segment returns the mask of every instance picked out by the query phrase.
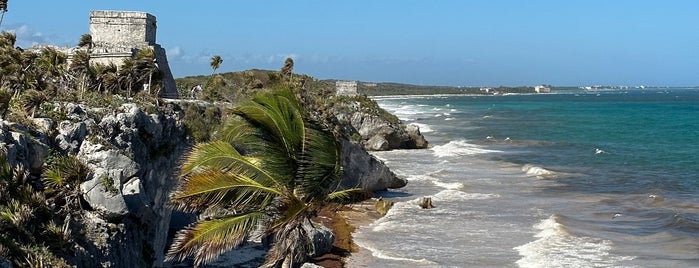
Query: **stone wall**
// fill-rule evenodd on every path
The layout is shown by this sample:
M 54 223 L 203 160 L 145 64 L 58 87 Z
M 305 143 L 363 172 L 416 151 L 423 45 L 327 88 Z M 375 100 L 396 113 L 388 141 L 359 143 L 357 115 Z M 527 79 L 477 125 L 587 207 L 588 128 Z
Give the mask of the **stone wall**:
M 90 11 L 90 33 L 95 46 L 92 50 L 91 55 L 91 64 L 100 63 L 106 65 L 112 63 L 120 67 L 124 59 L 134 57 L 139 50 L 150 48 L 155 52 L 156 59 L 159 69 L 163 72 L 163 77 L 162 81 L 163 89 L 160 93 L 162 97 L 171 98 L 178 98 L 178 94 L 175 82 L 168 63 L 165 49 L 156 43 L 156 33 L 157 25 L 155 16 L 144 12 L 128 11 Z
M 111 46 L 132 47 L 137 48 L 156 44 L 156 19 L 154 16 L 144 12 L 126 11 L 90 11 L 90 32 L 93 38 L 93 42 L 98 46 L 108 45 Z
M 353 96 L 357 95 L 357 81 L 337 81 L 336 84 L 336 95 L 339 96 Z

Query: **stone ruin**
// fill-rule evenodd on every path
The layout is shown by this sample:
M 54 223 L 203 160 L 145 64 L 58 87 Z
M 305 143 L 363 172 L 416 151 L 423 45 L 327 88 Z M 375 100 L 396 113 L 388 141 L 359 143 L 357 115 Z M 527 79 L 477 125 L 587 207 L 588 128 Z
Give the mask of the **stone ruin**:
M 358 94 L 357 89 L 357 81 L 336 81 L 335 88 L 336 86 L 336 96 L 355 96 Z
M 144 12 L 130 11 L 90 11 L 90 32 L 94 46 L 92 50 L 90 59 L 91 63 L 113 64 L 120 66 L 125 58 L 134 58 L 139 50 L 150 48 L 154 51 L 158 68 L 162 71 L 163 75 L 162 81 L 163 89 L 160 96 L 167 98 L 178 98 L 178 94 L 174 78 L 169 67 L 165 49 L 156 43 L 156 30 L 157 28 L 155 16 Z

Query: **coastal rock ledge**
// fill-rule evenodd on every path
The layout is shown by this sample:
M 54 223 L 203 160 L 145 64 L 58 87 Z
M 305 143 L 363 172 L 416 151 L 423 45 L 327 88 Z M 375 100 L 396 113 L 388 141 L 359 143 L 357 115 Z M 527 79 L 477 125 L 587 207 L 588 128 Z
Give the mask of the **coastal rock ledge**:
M 20 124 L 0 120 L 0 148 L 6 153 L 8 165 L 25 167 L 36 182 L 40 179 L 44 164 L 55 152 L 75 156 L 89 167 L 91 173 L 80 185 L 81 198 L 83 206 L 79 215 L 73 216 L 70 226 L 76 246 L 70 249 L 74 254 L 66 261 L 79 267 L 164 267 L 170 265 L 164 262 L 164 253 L 168 246 L 168 234 L 182 227 L 182 221 L 192 221 L 191 215 L 174 216 L 168 203 L 170 191 L 176 186 L 179 163 L 183 156 L 194 144 L 192 137 L 188 136 L 184 126 L 182 109 L 176 104 L 170 104 L 154 113 L 147 113 L 135 104 L 127 103 L 115 109 L 91 108 L 81 104 L 59 103 L 55 104 L 64 116 L 58 121 L 48 118 L 33 118 L 28 127 Z M 404 187 L 407 181 L 398 177 L 379 160 L 367 153 L 358 142 L 344 141 L 342 155 L 344 172 L 341 186 L 345 188 L 359 187 L 372 191 Z
M 338 103 L 334 108 L 334 113 L 340 122 L 350 125 L 356 131 L 359 136 L 358 142 L 368 151 L 384 151 L 396 149 L 423 149 L 428 147 L 429 143 L 421 133 L 417 125 L 405 125 L 395 116 L 380 108 L 376 102 L 365 97 L 356 96 L 359 101 L 350 101 Z

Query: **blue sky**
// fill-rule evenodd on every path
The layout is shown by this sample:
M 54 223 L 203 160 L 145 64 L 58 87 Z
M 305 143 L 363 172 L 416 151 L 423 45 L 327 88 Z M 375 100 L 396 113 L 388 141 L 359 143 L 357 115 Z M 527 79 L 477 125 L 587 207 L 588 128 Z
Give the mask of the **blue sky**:
M 158 18 L 158 43 L 168 50 L 168 58 L 175 77 L 210 73 L 209 61 L 212 55 L 220 55 L 224 60 L 220 72 L 253 69 L 279 69 L 288 55 L 295 59 L 295 72 L 308 74 L 321 79 L 329 78 L 436 85 L 484 86 L 553 84 L 558 85 L 648 85 L 699 86 L 699 1 L 593 0 L 584 1 L 490 0 L 389 1 L 367 0 L 339 1 L 320 0 L 278 1 L 239 1 L 221 0 L 199 1 L 147 1 L 125 0 L 116 1 L 54 0 L 10 0 L 1 29 L 17 31 L 20 47 L 36 43 L 75 45 L 81 34 L 89 32 L 89 10 L 133 10 L 149 12 Z

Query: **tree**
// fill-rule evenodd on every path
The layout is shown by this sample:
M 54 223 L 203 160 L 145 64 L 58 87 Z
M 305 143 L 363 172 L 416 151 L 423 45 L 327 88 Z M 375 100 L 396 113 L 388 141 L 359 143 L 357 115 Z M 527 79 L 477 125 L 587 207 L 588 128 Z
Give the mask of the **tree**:
M 157 64 L 154 50 L 150 48 L 138 51 L 140 52 L 137 55 L 136 65 L 137 71 L 137 80 L 145 85 L 147 80 L 148 90 L 148 94 L 152 93 L 151 92 L 152 86 L 152 81 L 155 75 L 156 77 L 156 81 L 160 81 L 162 79 L 162 75 Z
M 97 87 L 96 90 L 99 92 L 108 92 L 113 94 L 118 93 L 119 89 L 119 81 L 118 70 L 117 66 L 113 63 L 106 65 L 97 63 L 90 67 L 92 70 L 91 72 L 95 74 L 95 83 Z
M 212 261 L 219 255 L 239 245 L 253 232 L 271 236 L 274 242 L 268 254 L 264 267 L 297 267 L 308 258 L 308 249 L 312 248 L 312 243 L 303 227 L 321 208 L 334 201 L 341 201 L 364 190 L 356 189 L 337 191 L 342 172 L 340 161 L 340 145 L 330 133 L 318 129 L 303 119 L 300 105 L 290 90 L 283 90 L 272 93 L 263 93 L 232 110 L 238 117 L 227 122 L 214 141 L 196 145 L 186 158 L 182 166 L 182 181 L 170 198 L 177 208 L 189 212 L 202 212 L 200 220 L 178 232 L 167 254 L 169 260 L 194 256 L 196 266 Z
M 93 45 L 92 38 L 93 37 L 89 34 L 82 34 L 80 39 L 78 43 L 78 47 L 86 47 L 89 49 L 91 49 Z
M 2 21 L 4 17 L 4 15 L 8 10 L 7 11 L 8 0 L 0 0 L 0 12 L 3 12 L 0 15 L 0 26 L 2 25 Z
M 35 90 L 28 90 L 20 97 L 20 101 L 26 113 L 29 114 L 33 119 L 36 114 L 36 110 L 38 110 L 43 103 L 47 101 L 46 95 L 42 92 Z
M 285 60 L 284 66 L 281 68 L 280 72 L 285 79 L 286 79 L 290 78 L 293 71 L 294 63 L 293 59 L 289 57 Z
M 214 55 L 211 59 L 210 65 L 212 69 L 212 74 L 210 75 L 214 76 L 213 75 L 218 68 L 220 68 L 221 65 L 223 61 L 221 57 L 218 55 Z
M 70 64 L 69 69 L 76 77 L 81 77 L 80 82 L 81 96 L 85 92 L 88 87 L 87 83 L 88 79 L 93 75 L 92 70 L 90 67 L 90 53 L 85 50 L 77 50 L 74 54 L 72 60 Z

